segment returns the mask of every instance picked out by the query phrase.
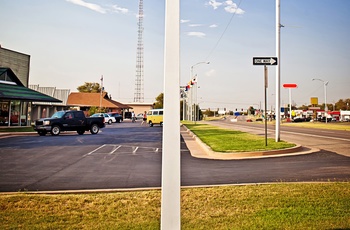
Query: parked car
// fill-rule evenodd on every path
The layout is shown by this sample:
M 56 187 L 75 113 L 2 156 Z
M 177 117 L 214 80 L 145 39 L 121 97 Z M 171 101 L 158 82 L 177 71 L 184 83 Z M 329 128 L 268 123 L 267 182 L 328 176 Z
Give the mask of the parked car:
M 97 134 L 99 131 L 99 129 L 105 127 L 105 123 L 103 121 L 102 117 L 85 117 L 84 112 L 82 111 L 76 111 L 70 110 L 68 111 L 59 111 L 53 114 L 51 118 L 43 118 L 35 121 L 34 131 L 37 131 L 40 136 L 45 136 L 49 132 L 55 136 L 59 135 L 61 131 L 76 131 L 80 135 L 84 134 L 84 132 L 90 130 L 91 134 Z
M 136 115 L 136 120 L 142 120 L 144 116 L 144 114 L 142 113 L 140 113 Z
M 132 117 L 132 113 L 130 112 L 125 112 L 124 114 L 124 118 L 127 119 L 131 119 Z
M 292 122 L 307 122 L 311 121 L 311 117 L 295 117 Z
M 108 114 L 106 113 L 97 113 L 95 114 L 94 114 L 90 117 L 104 117 L 104 122 L 110 124 L 112 124 L 114 122 L 115 124 L 116 120 L 116 119 Z
M 123 119 L 123 118 L 121 114 L 114 112 L 109 112 L 108 115 L 110 115 L 110 116 L 115 118 L 116 122 L 119 123 L 124 120 Z
M 324 115 L 323 117 L 319 117 L 317 120 L 320 122 L 326 122 L 326 118 Z M 327 120 L 327 122 L 331 122 L 332 121 L 332 117 L 328 117 Z

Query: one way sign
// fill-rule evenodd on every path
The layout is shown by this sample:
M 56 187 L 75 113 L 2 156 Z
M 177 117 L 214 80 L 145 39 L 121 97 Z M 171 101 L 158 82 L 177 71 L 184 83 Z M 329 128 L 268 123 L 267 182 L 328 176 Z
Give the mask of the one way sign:
M 253 57 L 253 65 L 276 65 L 278 64 L 277 59 L 277 57 Z

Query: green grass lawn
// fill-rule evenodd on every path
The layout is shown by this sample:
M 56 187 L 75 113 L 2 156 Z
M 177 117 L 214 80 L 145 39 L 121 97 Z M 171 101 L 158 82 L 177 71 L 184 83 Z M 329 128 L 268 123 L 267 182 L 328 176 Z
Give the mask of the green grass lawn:
M 229 186 L 206 188 L 186 188 L 181 190 L 181 229 L 350 229 L 350 182 L 339 183 L 279 184 L 239 186 Z M 160 190 L 151 190 L 147 191 L 85 194 L 74 194 L 52 195 L 18 193 L 10 195 L 0 195 L 0 229 L 160 229 L 160 221 L 161 195 Z
M 282 149 L 292 147 L 296 145 L 292 143 L 288 143 L 283 141 L 277 142 L 272 138 L 267 138 L 267 146 L 265 146 L 265 137 L 251 134 L 239 131 L 229 129 L 225 129 L 210 125 L 206 124 L 196 124 L 189 122 L 182 122 L 188 128 L 200 139 L 205 143 L 212 148 L 213 151 L 220 152 L 241 152 L 258 151 L 269 150 Z
M 34 131 L 33 127 L 29 126 L 31 127 L 27 127 L 27 126 L 25 127 L 0 127 L 0 132 L 34 132 Z

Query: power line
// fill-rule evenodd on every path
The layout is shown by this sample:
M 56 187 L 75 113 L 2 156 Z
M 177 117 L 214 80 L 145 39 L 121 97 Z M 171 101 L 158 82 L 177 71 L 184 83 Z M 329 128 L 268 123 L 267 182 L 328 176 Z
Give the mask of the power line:
M 237 11 L 239 9 L 242 2 L 242 0 L 240 0 L 237 6 L 237 9 L 232 15 L 230 19 L 223 32 L 214 46 L 207 56 L 204 60 L 209 60 L 209 58 L 213 53 L 219 44 L 224 35 L 225 34 L 233 19 L 236 14 Z

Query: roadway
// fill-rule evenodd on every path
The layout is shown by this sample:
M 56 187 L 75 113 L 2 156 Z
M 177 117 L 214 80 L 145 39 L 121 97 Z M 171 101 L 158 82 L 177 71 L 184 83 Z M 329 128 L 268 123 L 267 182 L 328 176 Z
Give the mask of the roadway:
M 16 136 L 1 138 L 0 145 L 0 192 L 35 191 L 109 189 L 149 188 L 160 188 L 161 181 L 162 128 L 158 126 L 151 127 L 143 126 L 138 123 L 123 122 L 116 124 L 109 125 L 96 135 L 86 134 L 66 133 L 59 136 L 40 136 L 36 135 Z M 317 181 L 350 181 L 350 158 L 335 152 L 332 146 L 335 140 L 322 139 L 323 146 L 327 147 L 313 153 L 305 155 L 274 158 L 235 160 L 224 161 L 220 160 L 199 159 L 192 157 L 185 143 L 181 141 L 181 186 L 213 185 L 253 183 Z M 317 131 L 312 137 L 302 136 L 305 141 L 310 138 L 309 144 L 318 137 Z M 348 147 L 350 143 L 345 140 L 336 140 Z M 231 127 L 232 123 L 222 123 Z M 300 135 L 290 134 L 294 136 Z

